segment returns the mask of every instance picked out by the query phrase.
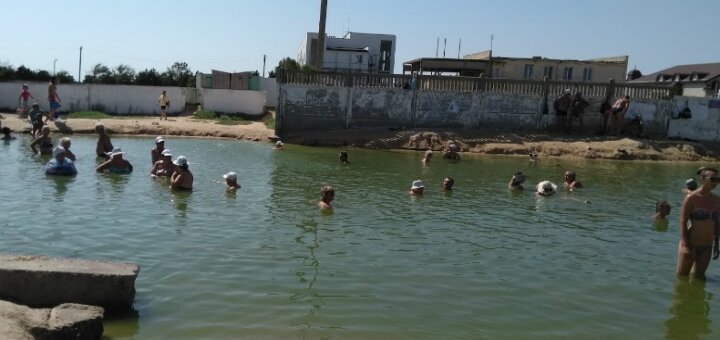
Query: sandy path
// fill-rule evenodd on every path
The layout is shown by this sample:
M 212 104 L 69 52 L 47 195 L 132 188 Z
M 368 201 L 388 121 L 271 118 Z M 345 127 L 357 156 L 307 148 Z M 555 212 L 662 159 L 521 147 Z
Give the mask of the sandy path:
M 191 117 L 174 117 L 161 121 L 156 118 L 146 117 L 130 117 L 128 118 L 114 118 L 97 120 L 93 119 L 68 119 L 63 123 L 49 122 L 50 130 L 66 133 L 95 133 L 94 128 L 96 122 L 101 121 L 111 134 L 142 135 L 148 135 L 152 136 L 163 135 L 214 137 L 259 141 L 268 141 L 274 139 L 274 131 L 267 128 L 263 122 L 255 122 L 245 125 L 220 125 L 212 121 L 198 120 Z M 29 123 L 25 120 L 21 120 L 14 114 L 3 114 L 2 125 L 10 127 L 15 132 L 29 132 Z

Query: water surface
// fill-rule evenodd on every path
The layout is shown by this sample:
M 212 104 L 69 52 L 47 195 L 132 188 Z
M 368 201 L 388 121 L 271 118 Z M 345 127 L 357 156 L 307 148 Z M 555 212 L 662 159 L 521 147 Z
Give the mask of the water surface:
M 0 144 L 3 218 L 0 222 L 0 249 L 7 253 L 40 254 L 133 262 L 140 265 L 135 306 L 138 315 L 106 322 L 106 335 L 113 339 L 305 339 L 434 339 L 683 338 L 714 338 L 719 334 L 718 313 L 719 263 L 711 262 L 706 285 L 677 282 L 674 276 L 678 216 L 684 180 L 692 175 L 699 164 L 546 159 L 532 167 L 525 158 L 466 155 L 458 164 L 436 159 L 428 166 L 420 165 L 421 153 L 348 149 L 351 165 L 340 165 L 337 158 L 338 149 L 290 146 L 274 152 L 269 144 L 233 141 L 170 138 L 166 143 L 175 156 L 187 155 L 196 180 L 193 194 L 171 193 L 165 181 L 149 178 L 151 138 L 114 138 L 112 142 L 126 150 L 136 172 L 128 176 L 95 174 L 94 138 L 73 136 L 73 146 L 80 175 L 75 178 L 47 178 L 41 173 L 47 158 L 31 155 L 27 135 L 13 142 Z M 565 168 L 573 168 L 587 187 L 574 193 L 560 192 L 551 198 L 536 197 L 530 190 L 516 195 L 505 190 L 511 174 L 522 169 L 534 184 L 547 178 L 560 184 Z M 669 227 L 656 228 L 651 219 L 657 199 L 667 199 L 672 205 Z M 335 211 L 322 213 L 315 205 L 321 185 L 336 187 Z M 237 171 L 242 188 L 234 195 L 225 194 L 222 173 Z M 407 192 L 413 179 L 422 179 L 427 185 L 425 197 L 410 197 Z M 456 178 L 456 190 L 446 194 L 439 189 L 445 175 Z

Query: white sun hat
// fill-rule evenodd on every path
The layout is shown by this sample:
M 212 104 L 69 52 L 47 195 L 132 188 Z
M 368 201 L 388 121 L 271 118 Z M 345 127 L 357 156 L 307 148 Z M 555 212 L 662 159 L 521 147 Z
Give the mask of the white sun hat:
M 161 136 L 157 136 L 155 140 L 155 141 L 156 144 L 160 143 L 164 143 L 165 141 L 165 139 Z
M 552 195 L 553 194 L 557 191 L 557 185 L 551 182 L 546 180 L 539 183 L 538 182 L 537 189 L 537 193 L 541 195 L 548 196 Z
M 111 152 L 107 153 L 108 156 L 111 157 L 111 158 L 116 156 L 117 155 L 121 155 L 125 154 L 120 147 L 114 147 Z
M 170 149 L 165 149 L 161 152 L 161 156 L 163 156 L 172 157 L 172 153 L 171 153 Z
M 229 172 L 223 175 L 223 177 L 224 179 L 237 180 L 237 174 L 234 172 Z
M 411 190 L 412 189 L 424 188 L 424 184 L 423 184 L 422 180 L 416 180 L 412 182 Z
M 189 164 L 188 161 L 186 157 L 181 155 L 182 156 L 178 156 L 175 161 L 173 161 L 174 164 L 180 166 L 186 166 Z
M 283 146 L 283 142 L 279 140 L 276 142 L 276 146 Z

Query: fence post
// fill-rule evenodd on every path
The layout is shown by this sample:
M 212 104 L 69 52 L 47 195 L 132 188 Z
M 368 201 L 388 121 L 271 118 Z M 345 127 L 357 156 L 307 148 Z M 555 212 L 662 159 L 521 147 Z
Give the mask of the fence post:
M 605 95 L 606 100 L 611 101 L 614 96 L 615 86 L 615 81 L 612 77 L 611 79 L 610 77 L 608 86 L 606 90 L 606 97 Z
M 345 80 L 344 84 L 346 92 L 346 96 L 345 119 L 345 129 L 349 129 L 350 127 L 352 115 L 353 86 L 354 82 L 354 75 L 348 70 L 345 74 Z

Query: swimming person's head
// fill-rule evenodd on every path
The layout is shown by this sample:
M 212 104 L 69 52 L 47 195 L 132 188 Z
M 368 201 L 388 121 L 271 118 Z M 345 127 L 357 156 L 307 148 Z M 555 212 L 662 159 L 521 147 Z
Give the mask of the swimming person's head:
M 225 174 L 224 173 L 223 177 L 226 181 L 226 184 L 230 187 L 235 187 L 237 184 L 237 174 L 234 172 L 229 172 Z
M 567 170 L 564 175 L 564 181 L 567 183 L 571 183 L 575 181 L 576 180 L 576 176 L 575 172 L 571 170 Z
M 188 170 L 189 166 L 189 163 L 186 157 L 181 155 L 180 157 L 179 155 L 173 163 L 181 169 L 184 170 Z
M 348 153 L 344 151 L 341 151 L 339 155 L 340 162 L 343 163 L 348 163 Z
M 172 154 L 170 150 L 168 149 L 164 149 L 161 153 L 161 160 L 163 160 L 163 162 L 167 163 L 172 161 Z
M 656 210 L 657 216 L 663 218 L 668 215 L 670 214 L 671 208 L 670 204 L 666 201 L 662 200 L 664 201 L 660 201 L 656 202 Z
M 103 133 L 105 131 L 105 127 L 103 123 L 101 122 L 96 122 L 95 125 L 95 131 L 98 133 Z
M 422 181 L 423 180 L 416 180 L 412 182 L 411 188 L 410 190 L 411 194 L 418 195 L 423 194 L 424 190 L 424 185 Z
M 512 176 L 511 181 L 511 185 L 513 186 L 517 186 L 523 184 L 526 179 L 526 177 L 522 172 L 518 171 Z
M 71 139 L 68 137 L 63 137 L 60 141 L 60 145 L 66 150 L 70 148 L 71 144 Z
M 447 191 L 452 190 L 452 188 L 454 185 L 454 179 L 451 177 L 445 177 L 443 181 L 443 189 Z
M 65 157 L 66 151 L 63 147 L 59 146 L 54 149 L 53 150 L 53 155 L 56 160 L 60 162 L 64 161 Z
M 113 149 L 108 155 L 111 159 L 115 159 L 120 158 L 121 160 L 124 154 L 125 154 L 120 147 L 114 147 Z
M 333 187 L 328 185 L 322 187 L 320 191 L 321 199 L 323 202 L 328 203 L 334 200 L 335 195 L 335 191 Z
M 50 132 L 50 128 L 47 126 L 43 126 L 41 132 L 42 132 L 42 136 L 46 137 L 49 136 Z
M 155 142 L 157 148 L 160 149 L 164 148 L 165 139 L 161 136 L 157 136 L 159 137 L 156 137 Z

